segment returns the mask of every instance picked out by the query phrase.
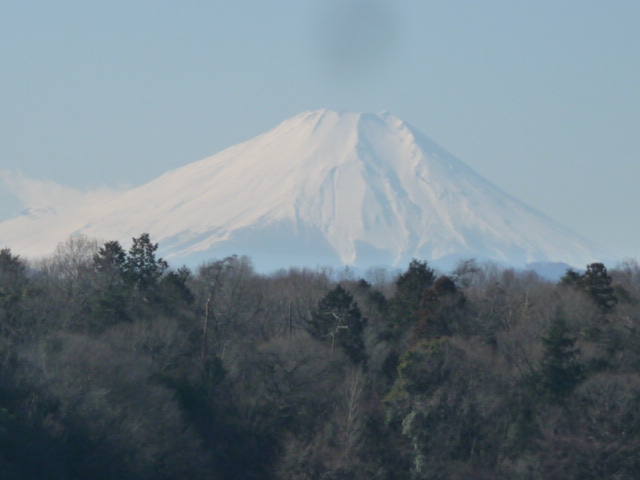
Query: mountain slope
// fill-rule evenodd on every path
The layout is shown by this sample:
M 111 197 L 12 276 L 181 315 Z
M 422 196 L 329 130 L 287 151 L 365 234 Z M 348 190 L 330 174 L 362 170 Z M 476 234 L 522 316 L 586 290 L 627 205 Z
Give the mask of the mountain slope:
M 414 257 L 444 261 L 462 257 L 487 258 L 515 265 L 539 261 L 561 261 L 580 266 L 597 258 L 592 245 L 492 185 L 439 146 L 391 114 L 362 114 L 320 110 L 301 113 L 258 137 L 209 157 L 169 172 L 145 185 L 98 200 L 24 216 L 0 224 L 0 242 L 30 245 L 28 254 L 40 253 L 71 233 L 124 241 L 145 231 L 150 232 L 168 258 L 183 261 L 212 258 L 232 253 L 250 254 L 260 266 L 314 265 L 338 262 L 363 267 L 382 264 L 400 264 Z M 43 238 L 42 230 L 60 238 Z

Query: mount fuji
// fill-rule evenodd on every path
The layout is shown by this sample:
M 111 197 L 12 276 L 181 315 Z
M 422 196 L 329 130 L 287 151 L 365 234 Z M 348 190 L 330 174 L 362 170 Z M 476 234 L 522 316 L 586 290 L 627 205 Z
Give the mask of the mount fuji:
M 29 258 L 50 253 L 58 242 L 78 234 L 105 240 L 120 240 L 125 246 L 131 238 L 147 231 L 160 246 L 159 254 L 171 261 L 192 264 L 232 254 L 248 254 L 261 270 L 288 266 L 349 265 L 358 268 L 380 265 L 405 265 L 413 257 L 447 266 L 462 258 L 487 259 L 518 267 L 534 262 L 562 262 L 579 267 L 598 259 L 599 251 L 594 245 L 546 217 L 491 184 L 438 145 L 391 113 L 369 114 L 320 110 L 303 112 L 263 134 L 204 159 L 175 169 L 144 185 L 126 191 L 85 194 L 78 192 L 41 199 L 18 217 L 0 223 L 0 243 Z

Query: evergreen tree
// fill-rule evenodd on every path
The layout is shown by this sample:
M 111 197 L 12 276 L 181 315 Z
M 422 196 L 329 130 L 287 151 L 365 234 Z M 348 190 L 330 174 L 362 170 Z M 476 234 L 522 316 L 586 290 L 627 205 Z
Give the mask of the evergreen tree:
M 397 328 L 401 326 L 413 323 L 425 290 L 432 286 L 435 279 L 435 274 L 433 269 L 429 267 L 428 263 L 413 259 L 410 264 L 406 272 L 400 275 L 396 281 L 396 292 L 390 303 L 390 320 L 393 328 Z
M 340 285 L 338 285 L 319 301 L 317 310 L 312 315 L 307 328 L 309 332 L 313 337 L 330 343 L 332 349 L 337 346 L 341 348 L 354 364 L 366 365 L 366 353 L 364 341 L 364 329 L 366 322 L 351 294 Z
M 616 305 L 618 300 L 611 285 L 612 280 L 608 273 L 604 263 L 593 263 L 588 265 L 585 273 L 582 277 L 580 283 L 582 287 L 590 297 L 603 311 L 608 312 L 612 310 Z
M 95 269 L 100 272 L 116 273 L 121 274 L 124 272 L 124 266 L 127 258 L 126 253 L 118 241 L 108 241 L 100 248 L 97 254 L 95 254 L 93 258 Z
M 133 243 L 129 250 L 124 266 L 125 275 L 135 288 L 143 293 L 148 292 L 158 285 L 160 279 L 169 266 L 163 258 L 156 258 L 156 252 L 159 244 L 151 242 L 150 237 L 148 233 L 143 233 L 137 238 L 133 238 Z
M 617 297 L 611 284 L 612 280 L 608 273 L 605 264 L 598 262 L 588 265 L 585 274 L 580 274 L 572 269 L 568 269 L 560 281 L 560 285 L 572 287 L 584 291 L 605 313 L 609 312 L 615 307 L 618 302 Z
M 131 296 L 131 286 L 127 280 L 125 272 L 125 266 L 127 259 L 126 253 L 118 241 L 107 241 L 93 257 L 94 268 L 98 275 L 98 287 L 94 295 L 94 301 L 93 310 L 99 326 L 103 326 L 125 320 L 130 320 L 127 311 Z
M 584 371 L 577 359 L 579 351 L 575 346 L 575 338 L 571 335 L 566 323 L 562 318 L 558 317 L 551 324 L 545 336 L 542 337 L 544 352 L 540 373 L 541 387 L 553 402 L 562 402 L 584 378 Z
M 433 285 L 424 291 L 416 316 L 417 320 L 413 327 L 412 332 L 413 341 L 424 339 L 434 339 L 455 334 L 457 317 L 461 315 L 466 302 L 466 298 L 463 293 L 459 291 L 454 281 L 446 275 L 438 278 Z
M 580 284 L 582 278 L 581 274 L 572 268 L 566 269 L 566 271 L 564 276 L 560 280 L 560 284 L 565 286 L 578 287 Z
M 26 267 L 17 255 L 13 255 L 9 248 L 0 249 L 0 331 L 4 334 L 15 334 L 18 327 L 18 322 L 20 315 L 20 305 L 23 298 L 26 295 L 29 282 L 26 272 Z
M 181 266 L 177 271 L 171 271 L 162 277 L 159 286 L 162 292 L 162 302 L 167 312 L 174 312 L 176 308 L 193 304 L 195 300 L 195 296 L 188 286 L 188 283 L 192 276 L 190 269 L 185 266 Z

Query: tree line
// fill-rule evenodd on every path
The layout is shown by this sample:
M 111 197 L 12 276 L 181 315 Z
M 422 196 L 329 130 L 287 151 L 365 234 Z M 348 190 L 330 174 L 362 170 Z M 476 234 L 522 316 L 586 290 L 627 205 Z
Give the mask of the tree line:
M 116 240 L 102 243 L 83 237 L 69 239 L 44 260 L 26 261 L 6 248 L 0 251 L 0 478 L 10 480 L 271 479 L 275 480 L 410 479 L 640 479 L 640 264 L 629 259 L 609 271 L 603 263 L 589 264 L 584 271 L 569 270 L 559 282 L 470 259 L 461 262 L 450 272 L 436 272 L 426 261 L 414 260 L 401 272 L 373 268 L 360 278 L 349 271 L 288 268 L 266 275 L 255 272 L 249 258 L 233 256 L 204 263 L 194 272 L 185 267 L 173 269 L 157 255 L 158 246 L 144 233 L 126 250 Z

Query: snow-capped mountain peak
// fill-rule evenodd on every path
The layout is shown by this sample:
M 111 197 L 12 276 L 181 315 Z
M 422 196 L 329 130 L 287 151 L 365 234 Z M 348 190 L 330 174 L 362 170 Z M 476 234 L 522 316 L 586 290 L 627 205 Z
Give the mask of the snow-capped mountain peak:
M 47 238 L 38 227 L 55 225 L 55 236 L 77 234 L 124 241 L 143 232 L 150 232 L 166 257 L 181 261 L 210 259 L 233 253 L 250 255 L 264 268 L 293 265 L 342 264 L 359 266 L 400 264 L 415 256 L 434 261 L 466 257 L 480 257 L 517 265 L 538 261 L 561 261 L 581 266 L 597 257 L 592 245 L 500 190 L 421 133 L 389 112 L 373 114 L 316 110 L 298 114 L 265 133 L 212 156 L 168 172 L 153 181 L 82 208 L 9 220 L 0 225 L 0 243 L 30 245 L 27 255 L 43 254 L 63 238 Z

